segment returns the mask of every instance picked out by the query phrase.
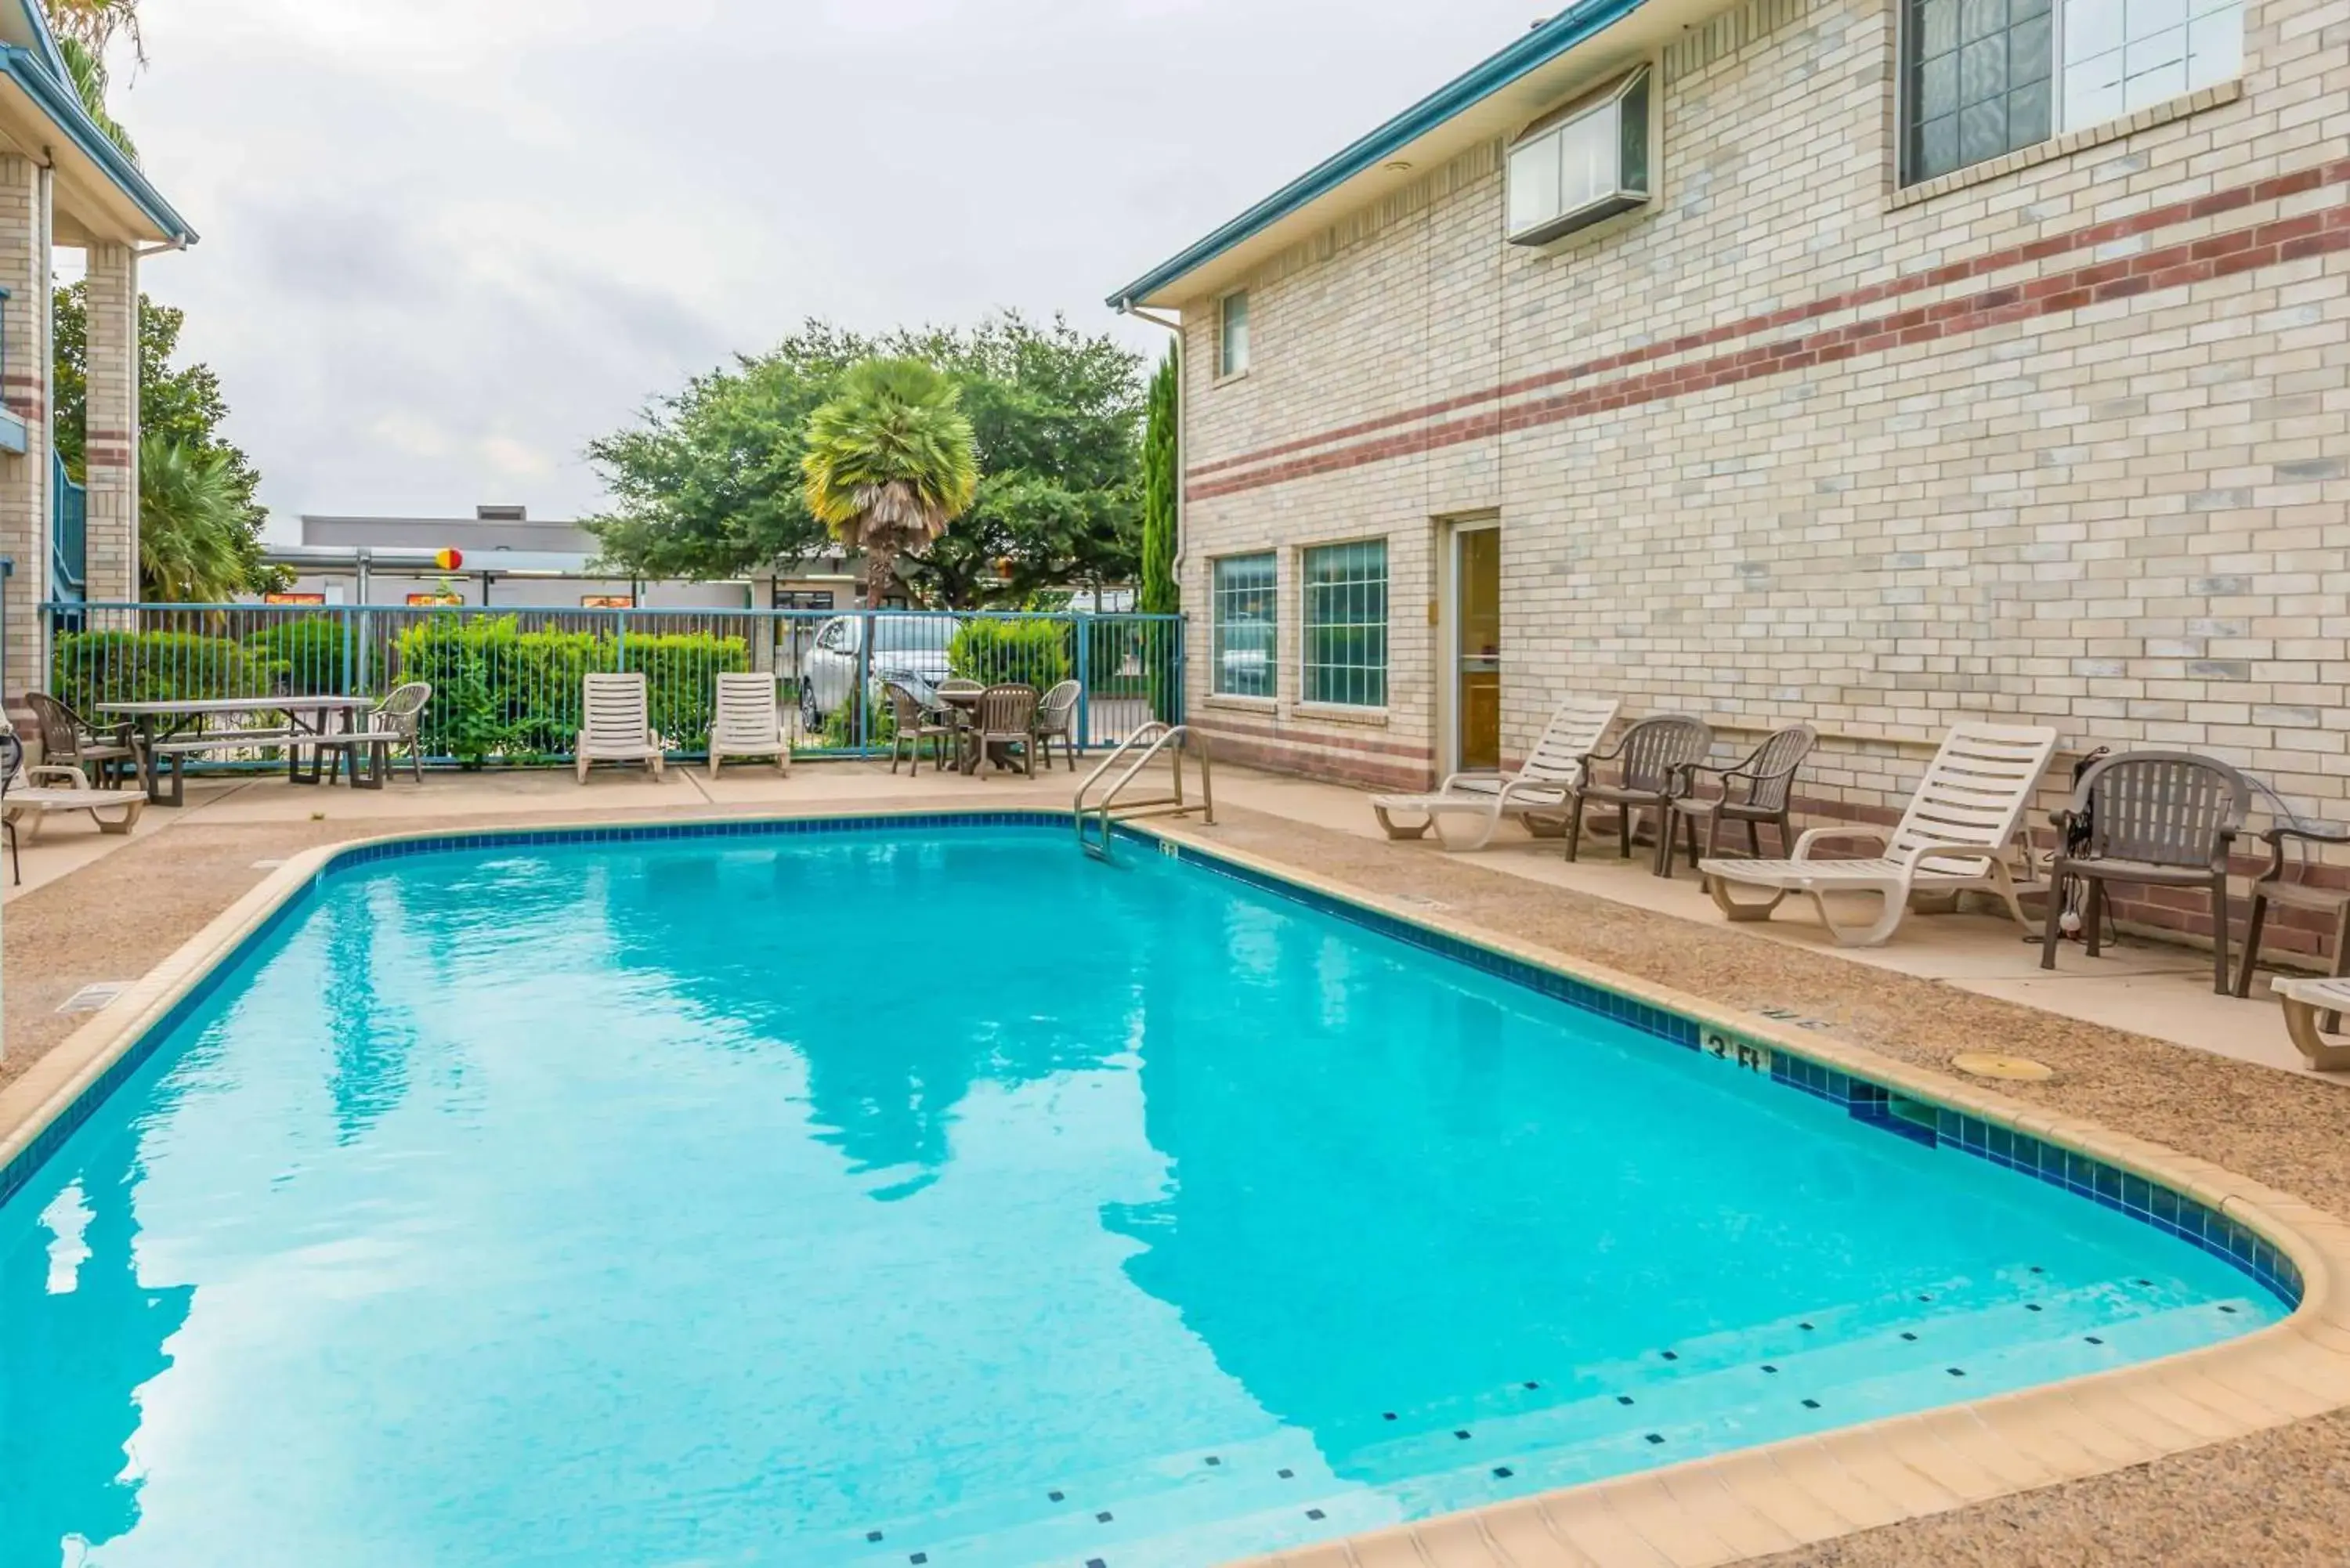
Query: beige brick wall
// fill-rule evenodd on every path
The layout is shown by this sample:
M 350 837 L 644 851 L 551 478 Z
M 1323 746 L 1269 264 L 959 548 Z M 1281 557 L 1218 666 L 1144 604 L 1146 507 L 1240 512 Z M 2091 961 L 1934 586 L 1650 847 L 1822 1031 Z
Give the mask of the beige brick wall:
M 1566 689 L 1623 691 L 1631 711 L 1693 710 L 1728 726 L 1810 720 L 1835 736 L 1807 793 L 1866 812 L 1898 805 L 1939 728 L 1960 713 L 2045 718 L 2074 746 L 2185 745 L 2220 754 L 2273 784 L 2300 811 L 2350 819 L 2350 5 L 2285 0 L 2251 6 L 2244 77 L 2114 136 L 2079 137 L 1919 193 L 1895 187 L 1893 10 L 1851 0 L 1767 0 L 1690 34 L 1660 60 L 1661 190 L 1648 210 L 1544 252 L 1503 243 L 1497 147 L 1481 147 L 1252 276 L 1250 370 L 1213 385 L 1213 302 L 1187 301 L 1185 605 L 1203 618 L 1213 558 L 1266 545 L 1283 551 L 1283 692 L 1277 704 L 1226 704 L 1211 695 L 1208 627 L 1195 628 L 1191 711 L 1243 754 L 1340 776 L 1415 783 L 1441 764 L 1430 605 L 1440 518 L 1492 510 L 1504 531 L 1504 748 L 1515 754 Z M 1298 704 L 1297 550 L 1370 534 L 1390 541 L 1390 702 L 1343 723 Z
M 50 358 L 49 257 L 39 201 L 39 171 L 30 159 L 0 153 L 0 284 L 10 295 L 0 306 L 0 334 L 5 334 L 5 369 L 0 371 L 0 399 L 26 423 L 26 452 L 0 455 L 0 552 L 15 563 L 5 586 L 5 648 L 0 648 L 0 679 L 10 701 L 41 682 L 38 606 L 46 597 L 50 552 L 48 409 L 47 368 Z
M 100 244 L 87 252 L 88 389 L 86 420 L 87 544 L 87 595 L 93 601 L 128 601 L 139 597 L 137 455 L 139 420 L 137 380 L 137 258 L 126 244 Z

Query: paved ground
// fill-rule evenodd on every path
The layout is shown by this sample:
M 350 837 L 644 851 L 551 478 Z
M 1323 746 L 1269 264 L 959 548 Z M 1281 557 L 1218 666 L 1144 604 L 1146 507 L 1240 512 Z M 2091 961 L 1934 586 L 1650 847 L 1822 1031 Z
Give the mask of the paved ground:
M 1857 957 L 1829 947 L 1799 913 L 1764 928 L 1727 926 L 1687 879 L 1663 884 L 1610 859 L 1575 867 L 1521 837 L 1485 856 L 1455 856 L 1377 838 L 1360 798 L 1349 792 L 1227 771 L 1219 826 L 1189 831 L 1349 884 L 1407 912 L 1440 914 L 1740 1006 L 1785 1009 L 1876 1051 L 1939 1066 L 1957 1050 L 1991 1048 L 2033 1056 L 2058 1069 L 2051 1083 L 2005 1090 L 2201 1156 L 2334 1210 L 2350 1213 L 2350 1101 L 2334 1082 L 2292 1069 L 2273 1003 L 2212 999 L 2206 957 L 2168 949 L 2139 948 L 2095 966 L 2068 952 L 2062 979 L 2044 982 L 2012 926 L 1975 915 L 1918 919 L 1883 952 Z M 79 984 L 140 974 L 296 847 L 377 832 L 500 823 L 861 808 L 879 799 L 910 805 L 1031 804 L 1066 807 L 1074 781 L 891 777 L 877 766 L 803 765 L 788 781 L 744 769 L 713 786 L 691 775 L 660 784 L 602 774 L 583 789 L 550 774 L 432 779 L 372 794 L 293 789 L 277 781 L 198 787 L 203 798 L 183 813 L 157 813 L 127 842 L 65 829 L 27 856 L 28 884 L 5 909 L 5 1081 L 80 1021 L 52 1010 Z M 1782 1562 L 1829 1564 L 2060 1563 L 2315 1564 L 2350 1561 L 2350 1416 L 2334 1416 L 2084 1482 L 2010 1498 L 1791 1554 Z

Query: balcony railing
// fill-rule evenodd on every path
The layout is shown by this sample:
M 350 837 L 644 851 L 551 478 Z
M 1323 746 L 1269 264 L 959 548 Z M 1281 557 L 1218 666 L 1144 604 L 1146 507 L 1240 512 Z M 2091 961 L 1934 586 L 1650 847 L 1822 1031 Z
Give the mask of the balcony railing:
M 53 446 L 51 450 L 53 491 L 52 565 L 52 597 L 64 601 L 78 601 L 86 597 L 86 543 L 87 501 L 85 487 L 71 479 L 62 458 Z

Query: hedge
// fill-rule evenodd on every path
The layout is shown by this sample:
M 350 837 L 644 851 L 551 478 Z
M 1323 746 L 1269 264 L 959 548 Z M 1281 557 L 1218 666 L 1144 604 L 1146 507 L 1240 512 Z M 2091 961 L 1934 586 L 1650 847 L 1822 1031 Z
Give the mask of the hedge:
M 953 675 L 988 684 L 1026 683 L 1042 692 L 1071 675 L 1073 628 L 1066 621 L 978 618 L 966 621 L 957 628 L 949 648 L 949 665 Z
M 284 690 L 287 666 L 270 650 L 232 639 L 188 632 L 107 630 L 58 632 L 54 642 L 50 692 L 86 717 L 96 718 L 95 706 L 102 701 L 146 701 L 208 698 L 276 695 Z
M 398 680 L 432 682 L 434 693 L 422 716 L 422 738 L 427 753 L 453 757 L 465 766 L 480 766 L 484 760 L 533 761 L 571 753 L 580 723 L 583 677 L 589 672 L 638 671 L 647 675 L 650 713 L 655 732 L 671 750 L 695 750 L 704 745 L 712 721 L 715 675 L 752 668 L 746 640 L 703 632 L 630 635 L 626 639 L 603 632 L 523 628 L 515 617 L 435 618 L 405 628 L 397 640 Z

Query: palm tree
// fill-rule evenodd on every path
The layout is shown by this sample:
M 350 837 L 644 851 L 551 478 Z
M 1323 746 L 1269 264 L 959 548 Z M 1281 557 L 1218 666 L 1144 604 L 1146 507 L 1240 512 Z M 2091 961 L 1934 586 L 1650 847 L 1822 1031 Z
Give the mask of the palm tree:
M 170 441 L 151 432 L 141 438 L 140 452 L 140 561 L 143 597 L 151 602 L 222 603 L 248 583 L 252 543 L 244 507 L 224 454 Z
M 978 477 L 972 424 L 960 410 L 957 388 L 943 374 L 919 359 L 891 358 L 863 361 L 847 371 L 833 397 L 808 416 L 803 468 L 806 505 L 837 539 L 862 553 L 867 562 L 868 607 L 880 607 L 900 555 L 925 547 L 973 503 Z

